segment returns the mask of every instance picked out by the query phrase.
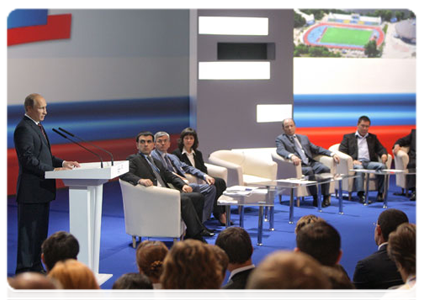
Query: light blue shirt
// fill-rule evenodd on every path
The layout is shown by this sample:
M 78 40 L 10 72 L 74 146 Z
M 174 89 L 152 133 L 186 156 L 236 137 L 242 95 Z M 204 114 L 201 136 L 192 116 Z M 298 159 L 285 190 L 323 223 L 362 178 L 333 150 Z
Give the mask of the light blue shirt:
M 355 135 L 357 138 L 358 156 L 358 160 L 361 161 L 370 161 L 370 157 L 368 148 L 367 139 L 368 133 L 363 137 L 356 131 Z

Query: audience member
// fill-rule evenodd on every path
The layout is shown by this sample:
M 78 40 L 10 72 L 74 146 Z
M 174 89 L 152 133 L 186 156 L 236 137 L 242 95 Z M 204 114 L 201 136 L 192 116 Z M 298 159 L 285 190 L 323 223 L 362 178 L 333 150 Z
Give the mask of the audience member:
M 139 152 L 128 157 L 129 163 L 129 171 L 120 177 L 123 180 L 135 185 L 139 184 L 146 187 L 155 186 L 166 188 L 170 188 L 169 183 L 181 192 L 181 216 L 187 227 L 186 234 L 187 238 L 197 239 L 206 243 L 202 236 L 213 236 L 214 234 L 206 229 L 201 221 L 203 212 L 204 200 L 204 196 L 199 193 L 193 193 L 192 188 L 177 176 L 168 171 L 161 162 L 151 157 L 151 152 L 154 147 L 154 137 L 152 133 L 148 131 L 143 131 L 138 134 L 136 138 L 136 146 Z
M 226 275 L 226 271 L 228 267 L 229 261 L 228 255 L 227 255 L 225 251 L 216 245 L 209 245 L 209 246 L 215 253 L 217 257 L 218 261 L 222 268 L 222 277 L 224 278 Z
M 361 169 L 382 170 L 387 168 L 385 164 L 388 158 L 386 149 L 378 140 L 377 136 L 368 132 L 371 122 L 367 116 L 362 116 L 358 119 L 357 132 L 344 135 L 343 139 L 339 147 L 339 151 L 347 154 L 353 158 L 353 169 Z M 364 186 L 364 173 L 359 173 L 357 178 L 355 178 L 355 189 L 361 203 L 365 203 Z M 377 201 L 382 202 L 383 200 L 384 180 L 384 176 L 377 176 L 378 182 L 378 190 Z M 382 161 L 379 163 L 379 155 Z
M 313 258 L 306 254 L 299 252 L 276 251 L 265 258 L 252 273 L 248 280 L 246 288 L 249 289 L 331 289 L 331 284 L 329 280 L 323 272 L 320 264 Z
M 225 289 L 245 289 L 248 278 L 255 266 L 252 263 L 252 258 L 253 248 L 250 237 L 247 231 L 240 227 L 229 227 L 222 231 L 217 238 L 215 244 L 225 251 L 229 259 L 228 270 L 231 272 L 227 284 L 221 287 Z
M 345 271 L 341 270 L 341 269 L 329 266 L 322 266 L 322 270 L 325 275 L 327 276 L 331 283 L 331 289 L 355 289 L 354 285 L 353 284 Z
M 38 273 L 26 272 L 28 273 L 23 273 L 17 276 L 13 279 L 10 279 L 5 287 L 5 300 L 67 300 L 63 291 L 61 284 L 55 280 L 47 277 Z
M 166 169 L 179 177 L 192 187 L 193 191 L 200 193 L 205 197 L 202 219 L 203 222 L 207 221 L 210 217 L 214 206 L 214 202 L 217 201 L 216 194 L 216 189 L 214 185 L 215 179 L 197 169 L 183 162 L 176 156 L 167 152 L 170 147 L 170 137 L 168 133 L 161 130 L 154 135 L 155 143 L 155 149 L 151 152 L 151 156 L 161 162 Z M 202 180 L 206 180 L 206 184 L 189 183 L 186 177 L 186 174 L 190 174 Z
M 388 250 L 388 255 L 396 264 L 403 280 L 404 280 L 405 284 L 392 291 L 390 291 L 384 295 L 381 299 L 386 300 L 402 299 L 407 300 L 415 300 L 420 299 L 420 226 L 418 225 L 405 223 L 398 226 L 397 230 L 389 235 Z
M 397 269 L 395 264 L 388 256 L 387 250 L 389 235 L 391 232 L 395 231 L 398 226 L 404 223 L 408 223 L 408 216 L 403 212 L 396 209 L 387 209 L 380 214 L 377 221 L 374 232 L 374 237 L 376 244 L 378 247 L 378 251 L 367 257 L 359 261 L 356 266 L 353 278 L 353 283 L 357 289 L 386 289 L 390 287 L 400 285 L 404 283 L 400 274 Z
M 321 263 L 322 265 L 332 267 L 339 270 L 348 277 L 347 273 L 343 267 L 339 263 L 342 256 L 341 243 L 341 238 L 339 232 L 331 225 L 325 222 L 317 222 L 306 225 L 297 232 L 296 240 L 297 246 L 294 250 L 303 252 L 311 256 Z
M 112 287 L 112 289 L 153 289 L 153 286 L 151 282 L 147 276 L 143 274 L 137 273 L 126 273 L 119 277 L 114 283 Z
M 325 220 L 324 219 L 312 214 L 303 216 L 297 221 L 295 230 L 295 234 L 297 234 L 299 230 L 308 224 L 318 222 L 325 222 Z
M 63 289 L 100 289 L 94 274 L 87 266 L 80 262 L 73 259 L 69 259 L 65 261 L 60 261 L 56 263 L 53 269 L 48 273 L 48 277 L 52 278 L 58 281 L 61 285 Z
M 278 136 L 276 140 L 277 153 L 282 157 L 286 159 L 290 159 L 295 165 L 301 165 L 302 173 L 303 175 L 308 176 L 309 180 L 316 180 L 315 174 L 328 173 L 331 171 L 328 167 L 313 159 L 313 155 L 320 155 L 331 156 L 337 164 L 340 160 L 338 156 L 330 151 L 319 146 L 313 145 L 307 136 L 295 134 L 296 130 L 296 126 L 295 121 L 291 118 L 283 119 L 282 126 L 284 133 Z M 322 207 L 326 207 L 330 205 L 329 183 L 325 183 L 321 185 L 321 191 L 324 199 L 323 200 Z M 313 196 L 313 205 L 317 206 L 318 195 L 316 186 L 308 186 L 309 193 Z
M 394 145 L 393 150 L 393 154 L 396 156 L 401 147 L 409 147 L 408 157 L 409 161 L 406 168 L 412 170 L 416 169 L 416 129 L 412 129 L 410 134 L 397 140 Z M 411 201 L 415 201 L 416 195 L 416 175 L 407 175 L 406 178 L 406 184 L 407 188 L 411 190 L 412 194 L 410 198 Z
M 160 241 L 151 241 L 147 240 L 142 242 L 141 242 L 137 248 L 136 255 L 136 259 L 138 267 L 139 272 L 146 275 L 149 279 L 155 289 L 160 289 L 161 285 L 159 279 L 162 273 L 163 267 L 163 262 L 168 252 L 168 249 L 164 243 Z
M 64 231 L 60 231 L 53 234 L 49 237 L 42 243 L 41 250 L 41 258 L 46 268 L 47 272 L 53 269 L 54 265 L 59 261 L 62 261 L 68 259 L 76 259 L 79 252 L 79 244 L 76 238 L 71 234 Z
M 223 280 L 222 271 L 222 267 L 218 260 L 217 256 L 213 250 L 205 244 L 195 240 L 187 240 L 175 243 L 170 250 L 164 261 L 163 270 L 160 280 L 164 289 L 219 289 Z
M 192 127 L 187 127 L 182 131 L 178 140 L 178 148 L 173 151 L 174 156 L 175 155 L 182 161 L 188 165 L 192 166 L 206 174 L 208 174 L 208 170 L 203 158 L 202 152 L 198 150 L 199 141 L 197 133 Z M 213 210 L 213 215 L 219 223 L 222 226 L 226 224 L 226 214 L 224 206 L 218 206 L 216 201 Z M 216 188 L 216 199 L 218 199 L 226 189 L 226 183 L 224 179 L 217 177 L 213 177 L 215 181 L 214 184 Z

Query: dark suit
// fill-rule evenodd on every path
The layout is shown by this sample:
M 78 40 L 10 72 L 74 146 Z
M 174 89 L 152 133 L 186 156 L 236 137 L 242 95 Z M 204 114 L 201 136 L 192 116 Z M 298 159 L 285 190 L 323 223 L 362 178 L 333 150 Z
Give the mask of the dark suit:
M 402 147 L 405 146 L 409 147 L 409 151 L 408 154 L 409 158 L 409 162 L 407 166 L 408 169 L 415 169 L 416 167 L 416 129 L 412 129 L 411 133 L 408 135 L 402 138 L 398 139 L 395 143 Z M 407 187 L 410 188 L 415 188 L 415 175 L 410 175 L 406 177 L 407 179 Z
M 177 156 L 179 160 L 192 167 L 194 167 L 204 173 L 208 175 L 208 171 L 203 158 L 202 154 L 199 150 L 195 150 L 194 154 L 194 158 L 195 166 L 192 165 L 186 154 L 182 154 L 181 150 L 177 148 L 177 149 L 173 151 L 173 154 Z M 214 177 L 215 181 L 216 193 L 216 200 L 220 197 L 227 188 L 226 183 L 223 179 L 218 177 Z M 217 201 L 215 201 L 213 212 L 214 217 L 219 220 L 221 214 L 225 213 L 225 206 L 217 206 Z
M 204 202 L 204 197 L 199 193 L 181 193 L 181 215 L 187 227 L 187 237 L 193 237 L 198 235 L 203 229 L 201 220 Z M 129 172 L 119 177 L 123 180 L 137 186 L 139 179 L 150 179 L 157 187 L 157 181 L 152 168 L 142 153 L 138 153 L 128 157 L 129 163 Z M 161 162 L 155 159 L 153 159 L 160 172 L 160 176 L 164 183 L 166 188 L 169 188 L 168 183 L 171 183 L 176 189 L 181 190 L 185 183 L 184 181 L 164 168 Z
M 328 150 L 321 147 L 315 145 L 310 142 L 307 136 L 296 134 L 297 137 L 303 149 L 305 154 L 309 161 L 308 165 L 302 162 L 302 174 L 309 177 L 310 180 L 315 180 L 314 174 L 330 173 L 330 169 L 326 166 L 321 163 L 314 160 L 313 157 L 315 155 L 322 155 L 331 156 L 332 152 Z M 300 153 L 296 150 L 295 143 L 292 136 L 289 136 L 284 133 L 278 136 L 276 140 L 277 153 L 285 159 L 289 159 L 292 154 L 301 159 Z M 322 194 L 325 196 L 329 195 L 329 184 L 322 184 Z M 308 188 L 311 195 L 317 195 L 317 190 L 315 186 L 309 186 Z
M 222 289 L 245 289 L 249 276 L 254 269 L 255 268 L 253 268 L 234 274 L 236 275 L 233 275 L 226 285 L 223 286 Z
M 16 273 L 27 271 L 39 271 L 43 269 L 41 262 L 41 244 L 48 236 L 49 208 L 50 202 L 55 199 L 56 191 L 55 180 L 49 179 L 45 179 L 45 172 L 54 170 L 55 167 L 62 167 L 63 160 L 52 156 L 48 137 L 45 138 L 39 127 L 29 118 L 25 116 L 16 127 L 14 133 L 14 142 L 19 164 L 19 172 L 17 184 L 17 193 L 16 200 L 18 204 L 18 249 Z
M 362 165 L 354 165 L 354 168 L 361 168 L 378 170 L 385 169 L 387 165 L 378 162 L 378 157 L 383 155 L 383 153 L 387 155 L 387 151 L 383 145 L 379 141 L 376 135 L 369 133 L 366 139 L 368 147 L 368 151 L 370 159 L 370 162 L 362 162 Z M 339 147 L 339 151 L 347 154 L 352 157 L 353 160 L 361 160 L 359 156 L 358 143 L 356 133 L 352 133 L 344 135 L 343 139 Z M 364 172 L 359 177 L 355 179 L 356 192 L 360 192 L 364 191 Z M 378 189 L 379 193 L 383 193 L 384 177 L 382 176 L 378 176 Z
M 353 282 L 357 289 L 386 289 L 393 286 L 404 284 L 395 264 L 388 256 L 387 251 L 387 244 L 381 246 L 378 251 L 358 262 L 356 266 L 353 278 Z

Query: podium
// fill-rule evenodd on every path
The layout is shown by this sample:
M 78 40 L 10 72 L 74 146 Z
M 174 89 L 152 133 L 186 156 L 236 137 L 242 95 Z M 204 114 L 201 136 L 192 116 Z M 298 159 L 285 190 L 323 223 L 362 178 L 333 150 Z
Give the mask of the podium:
M 70 170 L 51 171 L 45 172 L 45 179 L 59 179 L 63 180 L 64 184 L 69 187 L 69 209 L 70 233 L 74 235 L 79 242 L 80 250 L 78 256 L 78 260 L 88 266 L 95 274 L 100 285 L 112 277 L 112 274 L 99 274 L 99 264 L 100 244 L 103 192 L 103 184 L 114 178 L 126 173 L 129 171 L 129 161 L 116 161 L 113 166 L 108 162 L 104 162 L 102 169 L 100 162 L 88 163 L 80 163 L 81 167 Z

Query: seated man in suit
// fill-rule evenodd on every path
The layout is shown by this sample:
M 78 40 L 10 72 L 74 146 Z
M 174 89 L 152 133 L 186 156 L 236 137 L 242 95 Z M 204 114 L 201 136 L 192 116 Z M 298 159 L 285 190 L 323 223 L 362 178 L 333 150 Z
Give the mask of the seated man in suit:
M 205 198 L 202 220 L 204 222 L 209 219 L 214 206 L 214 202 L 217 201 L 216 196 L 216 189 L 214 185 L 214 179 L 201 171 L 180 161 L 179 158 L 172 154 L 168 154 L 167 152 L 170 146 L 170 135 L 162 130 L 154 135 L 155 143 L 155 149 L 151 152 L 151 156 L 155 159 L 159 160 L 167 170 L 178 176 L 192 187 L 193 191 L 201 193 Z M 185 176 L 186 173 L 190 174 L 200 179 L 204 180 L 209 184 L 204 184 L 188 183 L 188 182 Z
M 389 237 L 390 233 L 395 231 L 398 226 L 409 221 L 407 215 L 402 211 L 395 209 L 387 209 L 380 214 L 375 228 L 374 237 L 375 241 L 378 246 L 378 251 L 361 260 L 357 263 L 353 277 L 353 282 L 357 289 L 387 289 L 394 286 L 400 285 L 404 283 L 395 263 L 389 258 L 387 250 Z
M 129 172 L 120 176 L 121 179 L 135 185 L 140 184 L 147 187 L 152 186 L 157 186 L 169 188 L 168 183 L 172 184 L 175 188 L 181 191 L 181 216 L 187 227 L 186 237 L 200 240 L 205 242 L 202 236 L 213 236 L 214 234 L 210 232 L 203 226 L 201 221 L 204 202 L 204 196 L 199 193 L 193 193 L 192 188 L 183 181 L 177 176 L 168 171 L 159 161 L 152 158 L 151 153 L 154 147 L 154 138 L 152 133 L 148 131 L 143 131 L 138 134 L 136 138 L 136 146 L 139 152 L 128 157 L 129 163 Z
M 225 251 L 229 259 L 229 263 L 227 268 L 231 273 L 227 284 L 222 287 L 224 289 L 245 289 L 249 275 L 254 269 L 254 265 L 251 258 L 253 250 L 251 239 L 247 231 L 240 227 L 228 227 L 219 234 L 216 240 L 215 245 L 216 245 Z
M 409 147 L 409 151 L 408 154 L 409 158 L 409 162 L 407 166 L 408 169 L 416 169 L 416 129 L 412 129 L 410 134 L 397 140 L 394 145 L 393 150 L 393 154 L 396 155 L 400 149 L 400 147 Z M 407 175 L 406 178 L 407 188 L 411 190 L 412 194 L 410 198 L 411 201 L 415 201 L 416 197 L 416 191 L 415 187 L 416 175 Z
M 289 118 L 283 120 L 282 125 L 284 132 L 276 138 L 277 153 L 285 159 L 289 159 L 296 165 L 301 164 L 303 175 L 308 176 L 309 180 L 315 180 L 315 174 L 330 173 L 330 169 L 321 163 L 314 160 L 312 155 L 321 155 L 332 156 L 335 162 L 339 164 L 339 157 L 335 154 L 321 147 L 315 145 L 310 142 L 307 136 L 295 134 L 296 129 L 296 125 L 293 119 Z M 325 207 L 330 205 L 329 184 L 322 184 L 321 190 L 324 197 L 322 206 Z M 309 186 L 308 188 L 310 193 L 313 197 L 313 205 L 317 207 L 317 190 L 315 186 Z
M 367 116 L 361 116 L 358 121 L 357 126 L 357 132 L 344 135 L 343 139 L 339 147 L 339 151 L 347 154 L 353 158 L 353 169 L 365 169 L 378 170 L 387 169 L 385 164 L 388 158 L 386 149 L 378 140 L 377 136 L 368 132 L 371 122 Z M 361 173 L 355 180 L 355 188 L 360 202 L 365 204 L 364 185 L 364 173 Z M 377 202 L 383 202 L 384 176 L 377 176 L 378 182 L 378 189 Z M 382 163 L 378 162 L 378 156 L 381 157 Z

